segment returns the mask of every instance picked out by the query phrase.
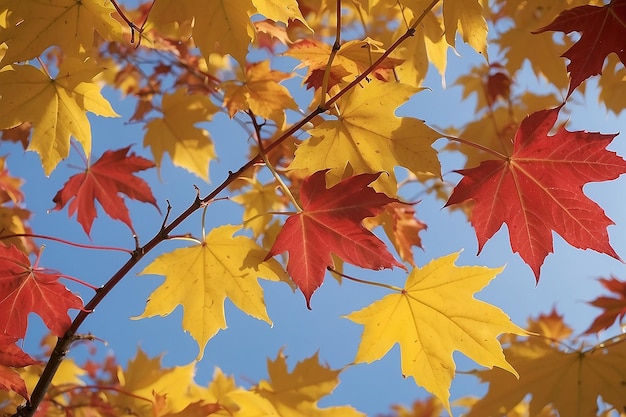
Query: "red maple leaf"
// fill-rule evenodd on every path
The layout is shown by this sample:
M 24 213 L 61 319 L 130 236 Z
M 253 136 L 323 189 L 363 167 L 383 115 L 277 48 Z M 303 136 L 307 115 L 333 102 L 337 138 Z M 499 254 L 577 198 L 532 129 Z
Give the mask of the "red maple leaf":
M 614 276 L 609 279 L 601 278 L 597 280 L 608 290 L 616 295 L 616 297 L 601 296 L 588 303 L 605 311 L 597 317 L 585 332 L 587 334 L 595 333 L 608 328 L 618 319 L 621 321 L 626 314 L 626 282 L 618 280 Z
M 362 174 L 347 178 L 329 189 L 325 188 L 325 170 L 312 174 L 303 181 L 300 191 L 301 204 L 303 211 L 288 218 L 266 258 L 285 252 L 289 252 L 287 270 L 294 282 L 302 291 L 310 309 L 310 299 L 314 291 L 322 284 L 327 267 L 334 267 L 331 253 L 351 264 L 364 268 L 377 270 L 397 266 L 404 268 L 387 250 L 385 244 L 362 225 L 362 220 L 367 217 L 372 217 L 382 212 L 386 204 L 398 201 L 368 187 L 380 174 Z
M 626 172 L 626 160 L 605 149 L 615 136 L 583 131 L 568 132 L 562 125 L 553 136 L 547 136 L 557 119 L 560 108 L 542 110 L 527 116 L 521 123 L 514 138 L 514 153 L 506 159 L 484 161 L 478 167 L 459 171 L 464 177 L 456 187 L 445 206 L 474 200 L 475 204 L 470 218 L 477 235 L 480 253 L 484 244 L 506 223 L 509 230 L 511 246 L 532 269 L 538 282 L 541 266 L 546 256 L 553 251 L 552 231 L 556 232 L 572 246 L 582 249 L 592 249 L 620 259 L 610 245 L 606 228 L 614 223 L 607 217 L 601 207 L 584 195 L 582 189 L 585 183 L 612 180 Z
M 112 218 L 122 221 L 134 232 L 128 210 L 122 197 L 117 194 L 122 193 L 133 199 L 152 204 L 158 209 L 156 201 L 148 184 L 143 180 L 133 175 L 134 172 L 148 169 L 155 166 L 153 162 L 133 153 L 127 155 L 131 146 L 114 151 L 106 151 L 92 166 L 88 166 L 83 173 L 72 176 L 57 193 L 53 199 L 56 204 L 53 210 L 60 210 L 70 201 L 68 213 L 71 217 L 76 211 L 78 221 L 88 235 L 96 215 L 95 200 L 98 200 L 105 212 Z
M 17 367 L 22 367 L 33 364 L 38 362 L 25 353 L 15 344 L 18 338 L 11 337 L 4 334 L 0 334 L 0 390 L 13 391 L 17 393 L 28 400 L 28 393 L 24 382 L 20 376 L 10 368 Z
M 28 317 L 29 313 L 33 312 L 39 315 L 47 327 L 56 335 L 61 338 L 71 324 L 71 320 L 66 311 L 71 308 L 80 310 L 83 306 L 82 300 L 63 285 L 59 283 L 60 273 L 35 266 L 31 266 L 29 258 L 21 251 L 14 246 L 8 247 L 0 244 L 0 334 L 5 334 L 12 337 L 23 338 L 26 332 Z
M 568 96 L 586 79 L 602 72 L 602 66 L 607 55 L 612 52 L 618 55 L 622 63 L 626 65 L 625 41 L 626 37 L 626 0 L 612 0 L 610 4 L 602 7 L 587 5 L 563 11 L 553 22 L 533 33 L 540 33 L 548 31 L 558 31 L 566 33 L 577 31 L 581 33 L 580 39 L 562 55 L 570 60 L 567 68 L 570 74 L 571 78 Z

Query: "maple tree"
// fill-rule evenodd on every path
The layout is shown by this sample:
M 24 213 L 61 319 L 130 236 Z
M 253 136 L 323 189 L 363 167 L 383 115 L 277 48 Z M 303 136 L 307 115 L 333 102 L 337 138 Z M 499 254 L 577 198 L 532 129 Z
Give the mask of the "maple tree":
M 626 278 L 611 270 L 595 270 L 601 287 L 613 294 L 584 300 L 598 310 L 576 334 L 556 308 L 548 314 L 532 310 L 532 300 L 516 299 L 534 313 L 524 329 L 509 319 L 510 305 L 477 300 L 474 296 L 506 272 L 519 255 L 538 294 L 555 273 L 550 254 L 564 250 L 553 233 L 578 250 L 592 249 L 620 269 L 624 250 L 610 226 L 619 227 L 586 184 L 601 183 L 619 199 L 626 162 L 614 149 L 624 142 L 618 132 L 588 127 L 574 110 L 581 104 L 620 116 L 624 109 L 626 0 L 576 0 L 509 2 L 502 0 L 187 0 L 181 1 L 5 0 L 0 11 L 0 143 L 8 152 L 0 160 L 0 409 L 3 416 L 118 415 L 155 416 L 364 416 L 357 404 L 331 403 L 341 375 L 387 356 L 398 345 L 397 378 L 408 377 L 430 395 L 407 407 L 376 397 L 395 416 L 617 416 L 626 414 L 626 342 L 622 322 L 626 312 Z M 339 367 L 327 363 L 325 350 L 288 360 L 295 353 L 285 344 L 267 360 L 267 377 L 234 378 L 217 367 L 207 384 L 196 383 L 194 372 L 207 350 L 225 332 L 235 309 L 270 325 L 285 323 L 266 294 L 278 285 L 303 295 L 305 309 L 328 310 L 314 300 L 334 288 L 323 283 L 334 280 L 376 292 L 366 300 L 342 287 L 343 320 L 362 332 Z M 99 330 L 85 325 L 134 274 L 164 276 L 135 320 L 169 315 L 182 305 L 182 328 L 198 345 L 193 362 L 171 367 L 140 349 L 126 365 L 98 354 Z M 427 212 L 437 205 L 446 221 L 460 215 L 475 232 L 476 242 L 455 242 L 459 226 L 447 226 L 452 238 L 434 251 L 424 243 L 442 230 Z M 477 398 L 474 390 L 451 396 L 458 368 L 488 386 L 486 394 Z M 487 242 L 508 234 L 510 245 L 491 266 L 483 266 L 485 253 L 497 253 Z M 63 225 L 53 236 L 38 220 L 37 197 L 53 203 L 44 222 Z M 438 121 L 429 107 L 449 91 L 457 91 Z M 25 348 L 38 334 L 31 313 L 38 315 L 46 328 L 39 351 Z M 81 255 L 67 256 L 72 250 L 94 253 L 94 260 L 75 278 Z M 27 188 L 43 177 L 59 182 L 60 190 Z M 16 162 L 22 148 L 37 153 L 31 165 Z M 79 343 L 88 344 L 91 356 L 80 359 L 71 354 Z M 560 277 L 562 287 L 579 285 L 583 276 Z M 182 211 L 177 200 L 184 189 L 192 202 Z M 78 173 L 68 173 L 65 161 L 82 163 Z M 477 243 L 477 257 L 457 250 Z M 369 384 L 370 391 L 387 384 L 382 378 Z M 308 330 L 297 324 L 291 332 L 305 336 Z M 122 135 L 110 128 L 120 117 Z M 237 340 L 253 350 L 257 341 Z M 474 110 L 462 115 L 471 99 Z

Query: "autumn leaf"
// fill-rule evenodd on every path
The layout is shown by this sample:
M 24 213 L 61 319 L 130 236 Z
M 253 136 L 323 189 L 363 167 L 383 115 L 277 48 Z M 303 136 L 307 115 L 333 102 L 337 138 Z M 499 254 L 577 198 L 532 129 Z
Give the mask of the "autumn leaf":
M 416 246 L 422 249 L 422 242 L 419 233 L 427 229 L 427 225 L 416 218 L 416 211 L 412 205 L 398 202 L 394 202 L 387 205 L 384 211 L 376 217 L 367 219 L 364 223 L 368 228 L 372 228 L 378 225 L 382 225 L 383 229 L 401 258 L 405 262 L 415 267 L 414 258 L 411 247 Z
M 613 293 L 614 297 L 604 296 L 600 296 L 588 303 L 593 306 L 604 310 L 600 315 L 595 318 L 593 322 L 585 332 L 587 334 L 595 333 L 609 328 L 615 321 L 619 319 L 620 323 L 626 314 L 626 282 L 619 280 L 613 276 L 609 279 L 601 278 L 597 279 L 605 289 Z
M 446 205 L 458 204 L 472 199 L 475 203 L 471 217 L 471 222 L 476 232 L 480 252 L 487 241 L 506 223 L 509 230 L 511 246 L 532 269 L 538 282 L 541 266 L 545 258 L 553 249 L 552 231 L 556 232 L 572 246 L 582 249 L 592 249 L 619 259 L 617 254 L 610 245 L 606 228 L 613 223 L 598 205 L 583 194 L 583 185 L 589 182 L 614 180 L 626 171 L 626 161 L 605 148 L 615 136 L 583 131 L 569 132 L 561 125 L 554 136 L 547 136 L 557 120 L 559 108 L 535 112 L 522 121 L 514 137 L 513 154 L 505 159 L 483 161 L 478 167 L 459 171 L 464 177 L 455 188 Z
M 408 117 L 401 118 L 395 115 L 394 110 L 409 99 L 419 89 L 395 82 L 387 83 L 373 80 L 368 83 L 345 94 L 338 103 L 339 112 L 338 119 L 325 121 L 309 131 L 311 138 L 305 141 L 297 148 L 293 162 L 289 166 L 289 170 L 300 170 L 306 174 L 329 168 L 327 178 L 330 186 L 339 182 L 350 165 L 355 174 L 367 173 L 388 172 L 390 176 L 382 176 L 377 183 L 381 190 L 390 195 L 395 195 L 397 188 L 391 167 L 402 166 L 414 173 L 428 173 L 440 177 L 440 166 L 436 151 L 430 145 L 441 136 L 420 120 Z
M 139 348 L 134 358 L 130 360 L 125 370 L 118 370 L 119 385 L 123 389 L 122 393 L 114 391 L 107 391 L 108 401 L 118 409 L 129 410 L 129 414 L 140 415 L 152 415 L 153 407 L 157 406 L 159 413 L 154 417 L 180 412 L 196 399 L 193 395 L 194 387 L 192 383 L 194 372 L 194 362 L 184 366 L 178 366 L 166 369 L 161 363 L 161 357 L 150 358 Z M 166 396 L 165 400 L 159 404 L 159 396 Z M 153 397 L 152 402 L 145 400 Z
M 71 216 L 75 213 L 86 234 L 89 235 L 96 214 L 95 201 L 99 201 L 103 209 L 111 218 L 122 221 L 134 232 L 128 210 L 123 199 L 118 194 L 124 194 L 133 199 L 152 204 L 158 209 L 156 201 L 148 184 L 142 179 L 132 174 L 136 172 L 154 167 L 154 163 L 133 153 L 129 154 L 130 146 L 114 151 L 107 151 L 92 165 L 87 167 L 83 173 L 73 175 L 56 194 L 52 201 L 56 204 L 53 210 L 61 210 L 69 203 L 68 215 Z
M 0 157 L 0 204 L 10 201 L 15 204 L 19 204 L 23 202 L 24 198 L 23 194 L 20 189 L 23 182 L 23 179 L 11 176 L 6 166 L 6 157 Z
M 508 316 L 497 307 L 475 299 L 473 295 L 482 289 L 502 270 L 476 266 L 456 267 L 455 262 L 460 254 L 456 253 L 435 260 L 423 267 L 413 269 L 407 279 L 404 289 L 398 289 L 398 293 L 385 296 L 362 310 L 351 313 L 346 317 L 356 323 L 364 325 L 364 330 L 354 363 L 370 363 L 384 357 L 396 343 L 400 345 L 402 376 L 412 376 L 417 383 L 436 396 L 450 413 L 449 390 L 456 368 L 452 355 L 454 351 L 459 351 L 481 365 L 489 368 L 497 366 L 517 376 L 515 369 L 505 360 L 501 346 L 496 337 L 501 333 L 525 334 L 523 330 L 511 322 Z
M 118 116 L 113 110 L 107 100 L 101 95 L 99 86 L 93 83 L 93 79 L 101 70 L 89 62 L 83 62 L 77 59 L 67 59 L 62 62 L 57 78 L 52 78 L 42 70 L 29 65 L 6 66 L 0 70 L 0 106 L 10 110 L 0 115 L 0 129 L 12 128 L 26 122 L 33 122 L 33 135 L 28 149 L 36 151 L 41 157 L 45 174 L 49 175 L 61 160 L 69 155 L 70 137 L 74 137 L 81 145 L 88 156 L 91 150 L 91 127 L 86 113 L 90 112 L 101 116 L 112 117 Z
M 626 35 L 626 0 L 612 0 L 609 4 L 602 7 L 586 5 L 563 11 L 552 23 L 540 29 L 533 33 L 542 33 L 548 31 L 557 31 L 567 33 L 575 31 L 580 32 L 580 39 L 561 56 L 570 59 L 567 69 L 570 74 L 571 79 L 568 93 L 568 97 L 585 79 L 602 73 L 602 66 L 608 54 L 613 53 L 617 54 L 623 64 L 626 65 L 626 53 L 623 40 Z
M 586 349 L 582 348 L 566 351 L 557 344 L 549 344 L 537 337 L 532 337 L 526 340 L 515 343 L 505 349 L 506 358 L 519 373 L 519 380 L 498 369 L 475 372 L 482 382 L 489 382 L 489 389 L 486 395 L 477 402 L 465 416 L 470 417 L 481 417 L 501 414 L 513 408 L 527 396 L 531 395 L 529 415 L 537 415 L 547 404 L 552 404 L 560 416 L 596 416 L 598 409 L 598 398 L 621 411 L 626 405 L 626 387 L 623 383 L 626 373 L 626 345 L 622 336 Z
M 331 64 L 328 87 L 331 87 L 343 81 L 351 81 L 384 55 L 385 51 L 380 42 L 367 38 L 363 40 L 353 40 L 342 44 Z M 300 67 L 309 67 L 304 82 L 308 88 L 321 88 L 323 76 L 331 54 L 331 46 L 324 42 L 313 39 L 302 39 L 291 44 L 285 55 L 292 57 L 301 61 Z M 372 71 L 374 75 L 393 68 L 401 63 L 400 59 L 387 57 Z
M 122 41 L 122 25 L 110 15 L 116 11 L 110 2 L 103 2 L 96 0 L 57 0 L 53 2 L 42 0 L 27 1 L 15 0 L 10 0 L 3 3 L 3 8 L 8 10 L 6 26 L 0 33 L 0 44 L 5 42 L 8 47 L 4 56 L 0 60 L 0 67 L 11 63 L 28 60 L 37 57 L 49 47 L 55 45 L 68 54 L 76 56 L 84 50 L 91 50 L 94 46 L 94 35 L 96 31 L 100 37 L 109 40 Z
M 297 110 L 297 105 L 291 96 L 288 89 L 279 83 L 292 75 L 271 69 L 268 60 L 248 66 L 239 81 L 227 81 L 219 87 L 224 90 L 224 104 L 231 118 L 239 111 L 252 111 L 254 115 L 273 120 L 279 128 L 283 126 L 287 109 Z
M 286 361 L 286 357 L 281 350 L 275 360 L 267 360 L 269 381 L 261 380 L 253 391 L 269 401 L 275 408 L 278 416 L 285 417 L 316 416 L 334 416 L 357 417 L 364 415 L 350 406 L 339 406 L 320 409 L 317 404 L 322 398 L 332 393 L 339 383 L 338 377 L 341 370 L 334 370 L 320 364 L 318 353 L 296 364 L 293 370 L 289 372 Z
M 40 316 L 46 326 L 57 336 L 62 337 L 71 324 L 71 320 L 67 312 L 70 309 L 81 309 L 83 304 L 80 298 L 71 292 L 57 280 L 63 276 L 57 272 L 42 268 L 37 265 L 32 266 L 27 256 L 14 246 L 8 247 L 0 244 L 0 333 L 12 337 L 23 338 L 26 334 L 28 315 L 33 312 Z
M 360 267 L 376 270 L 396 266 L 404 268 L 387 250 L 383 242 L 362 225 L 363 218 L 375 216 L 383 211 L 386 204 L 397 201 L 368 187 L 381 174 L 363 174 L 347 178 L 331 188 L 326 188 L 325 175 L 327 171 L 320 171 L 304 179 L 300 191 L 302 212 L 289 216 L 267 256 L 266 260 L 285 251 L 289 253 L 287 271 L 294 282 L 303 293 L 309 308 L 312 294 L 322 284 L 327 267 L 334 267 L 331 254 L 335 254 L 344 261 Z
M 230 54 L 243 69 L 246 65 L 246 57 L 250 43 L 255 39 L 255 29 L 249 18 L 249 12 L 253 6 L 249 0 L 235 2 L 228 0 L 205 0 L 191 8 L 196 11 L 193 32 L 193 40 L 207 60 L 211 53 Z M 173 5 L 174 9 L 179 6 Z
M 25 399 L 29 398 L 25 383 L 19 375 L 10 368 L 22 367 L 36 363 L 38 362 L 25 353 L 15 344 L 19 338 L 9 336 L 0 332 L 0 390 L 13 391 L 20 395 Z
M 443 18 L 445 26 L 445 36 L 447 41 L 450 46 L 455 47 L 455 38 L 457 27 L 460 29 L 464 42 L 468 43 L 471 47 L 487 59 L 487 24 L 482 14 L 482 7 L 478 0 L 443 0 Z
M 164 154 L 168 153 L 174 165 L 181 167 L 208 181 L 208 175 L 209 163 L 216 158 L 214 147 L 207 131 L 196 127 L 197 123 L 207 122 L 218 109 L 206 96 L 198 94 L 186 94 L 185 89 L 178 89 L 172 94 L 164 94 L 161 107 L 163 117 L 151 120 L 144 126 L 147 130 L 144 139 L 143 145 L 150 148 L 157 166 L 161 166 Z
M 252 230 L 254 236 L 258 237 L 266 231 L 267 227 L 274 217 L 267 212 L 275 212 L 285 208 L 285 202 L 277 190 L 277 185 L 273 182 L 266 184 L 261 184 L 257 178 L 253 178 L 246 182 L 251 186 L 249 189 L 231 198 L 231 200 L 241 204 L 244 210 L 243 219 L 244 217 L 244 226 Z
M 313 31 L 307 24 L 299 8 L 298 2 L 295 0 L 252 0 L 257 12 L 276 22 L 281 22 L 287 25 L 293 20 L 297 20 L 299 21 L 310 30 Z
M 258 319 L 271 323 L 266 311 L 262 288 L 257 281 L 258 277 L 276 281 L 287 277 L 277 261 L 273 260 L 265 261 L 262 249 L 252 240 L 243 236 L 231 236 L 240 228 L 236 226 L 226 225 L 215 228 L 208 234 L 203 242 L 191 247 L 177 249 L 159 256 L 139 274 L 152 274 L 165 275 L 165 282 L 152 293 L 142 314 L 136 318 L 152 317 L 157 315 L 166 316 L 179 305 L 183 306 L 183 329 L 189 333 L 199 345 L 201 358 L 206 343 L 220 330 L 227 328 L 223 303 L 227 297 L 242 311 Z

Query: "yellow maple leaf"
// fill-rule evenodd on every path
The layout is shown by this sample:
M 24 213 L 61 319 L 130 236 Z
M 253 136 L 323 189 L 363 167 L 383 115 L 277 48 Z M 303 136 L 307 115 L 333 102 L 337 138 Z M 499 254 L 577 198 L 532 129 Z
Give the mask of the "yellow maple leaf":
M 281 22 L 288 25 L 289 21 L 296 20 L 300 21 L 305 26 L 312 31 L 313 30 L 309 27 L 300 10 L 296 0 L 252 0 L 257 12 L 276 22 Z
M 65 54 L 76 56 L 81 52 L 93 48 L 95 30 L 103 39 L 122 41 L 122 25 L 110 15 L 116 11 L 111 3 L 98 0 L 51 0 L 10 0 L 3 3 L 3 8 L 8 9 L 5 30 L 0 31 L 0 44 L 6 43 L 7 47 L 5 55 L 0 61 L 0 66 L 28 60 L 37 57 L 49 47 L 53 45 L 59 46 Z
M 325 417 L 339 416 L 346 417 L 363 417 L 362 413 L 349 406 L 339 406 L 320 409 L 316 403 L 325 396 L 331 394 L 339 383 L 338 376 L 341 370 L 334 370 L 319 364 L 318 353 L 296 364 L 292 372 L 288 371 L 285 354 L 281 350 L 274 361 L 267 359 L 269 381 L 262 380 L 253 390 L 272 404 L 278 412 L 281 417 Z
M 238 62 L 242 68 L 246 68 L 246 57 L 249 45 L 255 38 L 255 29 L 249 17 L 249 13 L 253 8 L 251 0 L 241 0 L 237 1 L 227 0 L 205 0 L 198 3 L 194 1 L 195 19 L 193 31 L 193 40 L 208 61 L 210 53 L 229 54 Z M 176 7 L 176 2 L 170 2 Z
M 524 330 L 512 323 L 507 315 L 493 305 L 474 299 L 473 294 L 482 289 L 502 270 L 476 266 L 457 267 L 454 263 L 460 254 L 454 253 L 433 261 L 422 268 L 415 269 L 409 274 L 405 287 L 396 294 L 388 295 L 363 309 L 349 314 L 347 318 L 365 327 L 354 363 L 370 363 L 383 357 L 397 342 L 401 347 L 401 368 L 404 376 L 412 376 L 417 383 L 439 398 L 450 414 L 449 390 L 456 368 L 452 355 L 454 351 L 459 351 L 481 365 L 488 367 L 498 366 L 517 376 L 516 370 L 505 360 L 497 335 L 504 333 L 525 334 Z
M 279 129 L 283 126 L 285 119 L 285 109 L 297 110 L 298 107 L 287 88 L 279 84 L 280 81 L 290 78 L 291 74 L 271 69 L 269 61 L 265 60 L 247 67 L 244 74 L 239 76 L 240 81 L 226 81 L 220 87 L 224 92 L 224 104 L 228 110 L 231 119 L 236 112 L 250 110 L 256 115 L 264 118 L 273 120 Z
M 91 150 L 91 131 L 86 112 L 108 117 L 118 117 L 107 100 L 101 95 L 99 86 L 91 81 L 100 71 L 95 65 L 75 59 L 67 59 L 62 62 L 57 78 L 51 79 L 44 71 L 29 65 L 8 66 L 0 69 L 0 107 L 9 110 L 0 115 L 0 129 L 11 128 L 25 122 L 32 122 L 33 130 L 31 141 L 28 149 L 36 151 L 40 155 L 45 173 L 48 176 L 61 160 L 68 156 L 71 135 L 81 144 L 87 156 Z
M 227 297 L 232 301 L 234 305 L 247 314 L 271 324 L 265 305 L 262 288 L 258 282 L 257 277 L 272 280 L 287 280 L 287 276 L 278 262 L 272 259 L 264 261 L 266 253 L 252 240 L 243 236 L 231 236 L 240 228 L 230 225 L 225 225 L 214 229 L 206 236 L 204 242 L 191 247 L 177 249 L 159 256 L 139 274 L 152 274 L 165 275 L 165 282 L 151 294 L 144 311 L 138 318 L 169 315 L 178 305 L 183 305 L 183 315 L 182 326 L 197 342 L 200 350 L 198 358 L 202 357 L 205 344 L 221 329 L 226 329 L 224 302 Z
M 109 403 L 118 409 L 127 410 L 128 415 L 146 416 L 152 415 L 153 407 L 158 404 L 159 414 L 174 413 L 182 411 L 192 402 L 198 398 L 194 395 L 197 388 L 193 381 L 195 362 L 187 365 L 168 368 L 163 367 L 160 356 L 152 358 L 148 357 L 142 350 L 138 349 L 136 356 L 130 361 L 125 369 L 119 368 L 117 375 L 122 390 L 118 391 L 104 391 Z
M 626 408 L 626 385 L 623 383 L 626 377 L 626 346 L 625 339 L 623 335 L 613 339 L 590 348 L 565 351 L 557 344 L 548 344 L 541 338 L 531 338 L 513 344 L 505 349 L 506 358 L 519 373 L 519 381 L 499 370 L 479 371 L 475 372 L 481 380 L 489 383 L 489 392 L 475 404 L 466 416 L 471 417 L 501 415 L 502 411 L 511 410 L 530 393 L 530 415 L 537 415 L 546 405 L 551 404 L 560 416 L 584 417 L 598 415 L 598 397 L 619 410 Z
M 445 36 L 447 41 L 450 46 L 455 47 L 455 38 L 457 27 L 458 27 L 463 38 L 464 42 L 468 43 L 474 50 L 481 54 L 487 59 L 487 25 L 482 13 L 482 7 L 478 0 L 443 0 L 443 17 L 445 28 Z
M 331 187 L 341 180 L 349 164 L 353 169 L 352 175 L 385 171 L 390 174 L 380 176 L 376 183 L 387 195 L 394 196 L 397 191 L 395 177 L 393 171 L 389 172 L 391 167 L 402 166 L 415 173 L 426 172 L 440 177 L 440 167 L 436 152 L 431 145 L 440 135 L 420 120 L 408 117 L 401 118 L 393 114 L 396 108 L 410 98 L 419 89 L 406 85 L 393 82 L 389 83 L 373 80 L 346 93 L 338 103 L 338 119 L 325 121 L 309 131 L 311 138 L 305 141 L 297 148 L 293 162 L 289 166 L 289 170 L 301 170 L 306 174 L 329 168 L 327 175 L 327 186 Z
M 278 194 L 276 183 L 272 182 L 265 184 L 260 183 L 256 177 L 247 181 L 251 186 L 251 188 L 242 193 L 231 198 L 231 200 L 236 202 L 242 205 L 244 209 L 243 217 L 245 221 L 244 226 L 252 230 L 254 237 L 258 238 L 261 234 L 265 233 L 268 226 L 274 217 L 267 212 L 275 212 L 285 208 L 284 198 Z
M 150 147 L 157 166 L 161 167 L 163 155 L 168 153 L 174 165 L 184 168 L 208 182 L 208 166 L 216 156 L 213 144 L 206 130 L 195 127 L 195 123 L 207 122 L 218 109 L 207 96 L 198 94 L 186 94 L 185 89 L 180 88 L 172 94 L 164 94 L 161 107 L 163 117 L 149 121 L 145 126 L 147 130 L 143 143 L 145 147 Z

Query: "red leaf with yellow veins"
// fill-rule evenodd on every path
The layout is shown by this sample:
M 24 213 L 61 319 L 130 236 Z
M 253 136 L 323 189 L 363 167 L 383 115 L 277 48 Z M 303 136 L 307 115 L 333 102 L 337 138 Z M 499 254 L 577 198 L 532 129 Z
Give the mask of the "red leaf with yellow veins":
M 329 189 L 326 188 L 325 175 L 327 171 L 323 170 L 312 174 L 303 181 L 300 192 L 302 212 L 289 217 L 268 254 L 266 259 L 286 251 L 289 252 L 287 270 L 294 282 L 302 291 L 310 309 L 310 299 L 314 291 L 322 284 L 327 267 L 334 267 L 331 254 L 335 254 L 344 261 L 363 268 L 378 270 L 395 266 L 405 268 L 387 250 L 385 244 L 363 226 L 363 218 L 375 216 L 383 211 L 386 205 L 398 201 L 367 186 L 377 179 L 380 174 L 362 174 L 347 178 Z
M 114 219 L 122 221 L 133 231 L 132 223 L 126 206 L 123 199 L 117 193 L 122 193 L 133 199 L 152 204 L 158 209 L 155 199 L 149 186 L 144 180 L 133 175 L 134 172 L 148 169 L 155 166 L 153 162 L 133 153 L 127 155 L 131 146 L 114 151 L 106 151 L 92 166 L 88 166 L 83 173 L 72 176 L 58 192 L 53 199 L 56 204 L 53 210 L 61 210 L 69 201 L 69 215 L 72 216 L 76 211 L 78 221 L 88 236 L 96 216 L 95 201 L 98 200 L 107 214 Z
M 479 167 L 459 171 L 464 177 L 456 187 L 447 202 L 447 206 L 473 200 L 475 204 L 471 217 L 471 222 L 476 232 L 480 251 L 485 243 L 506 223 L 509 230 L 511 246 L 533 270 L 538 282 L 541 266 L 546 256 L 553 251 L 552 231 L 556 232 L 572 246 L 582 249 L 592 249 L 619 259 L 617 254 L 610 245 L 606 228 L 613 223 L 605 214 L 601 207 L 585 196 L 582 190 L 585 183 L 613 180 L 626 172 L 626 161 L 606 148 L 616 135 L 581 131 L 569 132 L 561 125 L 554 136 L 547 136 L 557 119 L 560 108 L 537 111 L 525 118 L 515 134 L 513 154 L 508 159 L 483 161 Z
M 568 96 L 585 80 L 592 76 L 601 74 L 604 61 L 608 54 L 613 53 L 617 54 L 622 63 L 626 65 L 626 52 L 624 48 L 624 38 L 626 38 L 626 0 L 614 0 L 609 4 L 602 7 L 587 5 L 563 11 L 553 22 L 534 33 L 540 33 L 548 31 L 557 31 L 567 33 L 575 31 L 580 32 L 581 36 L 579 40 L 561 56 L 571 60 L 567 67 L 571 77 Z
M 0 332 L 12 337 L 23 338 L 26 332 L 28 316 L 31 312 L 38 314 L 49 329 L 58 337 L 62 337 L 70 325 L 71 319 L 67 313 L 67 309 L 81 309 L 83 305 L 82 300 L 57 281 L 61 277 L 60 273 L 31 265 L 29 258 L 21 251 L 14 246 L 8 247 L 0 245 Z

